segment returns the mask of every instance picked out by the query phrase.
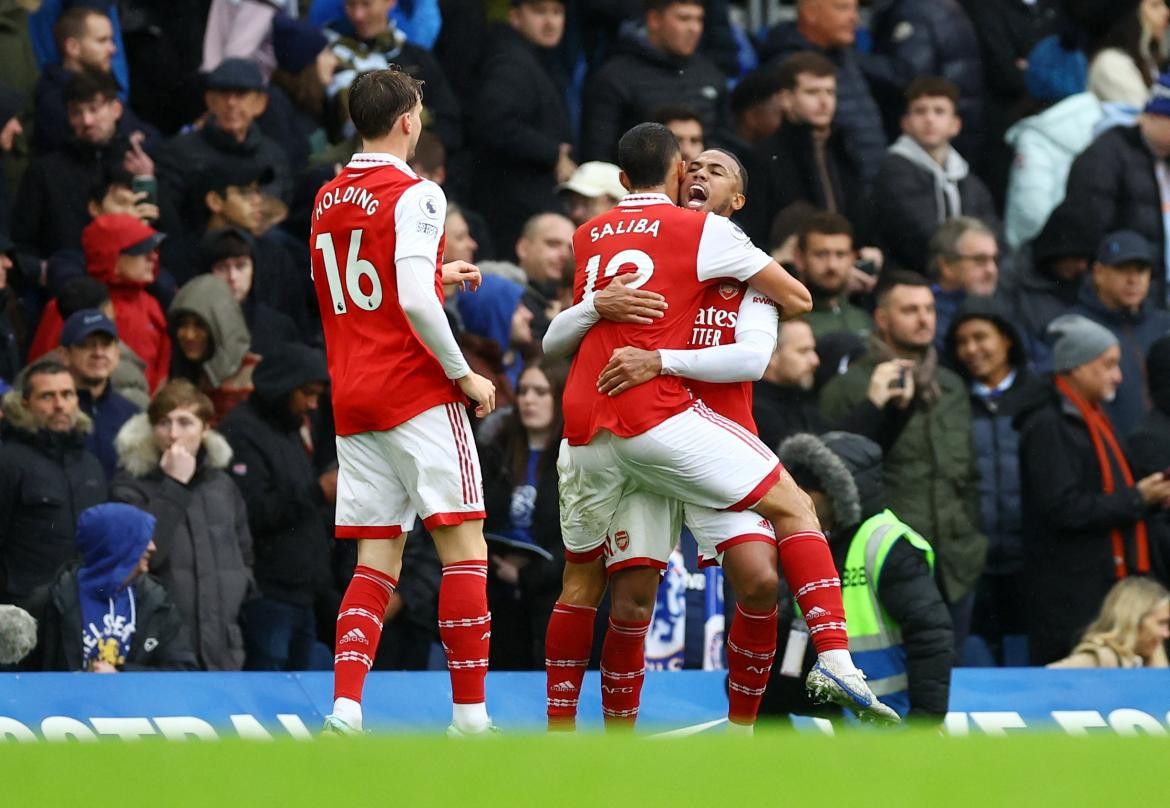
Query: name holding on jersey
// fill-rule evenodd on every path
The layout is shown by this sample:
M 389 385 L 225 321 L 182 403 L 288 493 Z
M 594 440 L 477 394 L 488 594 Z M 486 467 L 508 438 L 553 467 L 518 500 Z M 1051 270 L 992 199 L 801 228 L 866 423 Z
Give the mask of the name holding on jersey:
M 325 211 L 336 205 L 351 204 L 363 209 L 367 216 L 373 216 L 379 208 L 380 200 L 369 190 L 354 186 L 332 189 L 326 192 L 318 203 L 315 210 L 314 219 L 319 219 Z
M 632 233 L 648 235 L 657 238 L 661 222 L 657 219 L 639 218 L 640 219 L 620 220 L 613 224 L 607 222 L 600 226 L 595 226 L 590 229 L 590 241 L 594 242 L 606 237 Z

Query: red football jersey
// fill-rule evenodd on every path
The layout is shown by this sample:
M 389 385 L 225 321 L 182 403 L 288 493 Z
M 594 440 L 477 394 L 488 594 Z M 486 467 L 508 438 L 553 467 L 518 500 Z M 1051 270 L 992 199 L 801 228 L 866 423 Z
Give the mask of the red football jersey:
M 423 255 L 436 263 L 435 290 L 442 301 L 441 262 L 446 201 L 440 187 L 415 175 L 403 161 L 389 154 L 358 153 L 335 179 L 318 191 L 313 211 L 310 244 L 313 276 L 322 318 L 331 379 L 337 435 L 387 430 L 432 407 L 446 403 L 467 401 L 455 384 L 447 378 L 440 363 L 418 337 L 398 302 L 396 260 Z
M 577 303 L 587 294 L 603 289 L 617 274 L 637 273 L 636 286 L 664 295 L 669 305 L 664 317 L 649 325 L 619 324 L 603 320 L 589 329 L 574 358 L 564 393 L 565 438 L 573 445 L 587 444 L 602 428 L 625 438 L 640 434 L 685 409 L 693 399 L 680 377 L 660 376 L 614 397 L 597 392 L 597 379 L 615 349 L 629 345 L 647 350 L 688 347 L 692 326 L 706 287 L 720 279 L 748 280 L 770 262 L 771 258 L 754 246 L 736 225 L 721 217 L 678 208 L 664 194 L 636 194 L 625 197 L 617 207 L 583 224 L 573 237 L 576 266 L 574 298 Z
M 699 349 L 734 343 L 740 307 L 749 288 L 746 284 L 727 280 L 708 287 L 695 317 L 687 349 Z M 687 379 L 686 383 L 693 395 L 717 413 L 736 422 L 758 436 L 758 432 L 752 413 L 752 382 L 730 382 L 718 383 Z

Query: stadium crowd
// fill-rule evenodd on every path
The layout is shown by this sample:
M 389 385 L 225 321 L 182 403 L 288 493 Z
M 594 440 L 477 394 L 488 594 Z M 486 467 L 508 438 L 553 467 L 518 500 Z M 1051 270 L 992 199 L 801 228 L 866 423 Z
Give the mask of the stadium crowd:
M 444 261 L 476 263 L 484 275 L 479 291 L 448 287 L 445 308 L 472 368 L 495 382 L 501 411 L 476 425 L 486 495 L 493 669 L 541 669 L 545 626 L 562 581 L 556 468 L 566 364 L 542 357 L 541 340 L 555 314 L 573 303 L 573 230 L 623 197 L 615 143 L 632 124 L 655 119 L 675 132 L 688 162 L 712 146 L 732 151 L 746 169 L 746 204 L 731 218 L 810 288 L 813 312 L 781 325 L 778 346 L 754 392 L 759 434 L 772 447 L 803 433 L 780 457 L 803 468 L 796 480 L 830 505 L 821 519 L 832 535 L 852 536 L 863 518 L 890 509 L 930 544 L 890 553 L 881 606 L 901 623 L 910 659 L 911 711 L 944 712 L 950 664 L 1166 664 L 1165 590 L 1138 616 L 1146 651 L 1091 652 L 1078 643 L 1117 582 L 1139 576 L 1170 581 L 1170 36 L 1165 0 L 818 0 L 768 4 L 780 22 L 751 31 L 743 5 L 727 0 L 0 0 L 0 385 L 0 602 L 21 605 L 41 621 L 40 643 L 24 666 L 49 670 L 289 670 L 330 668 L 337 607 L 355 563 L 352 543 L 332 540 L 337 471 L 320 316 L 310 274 L 309 218 L 316 193 L 356 149 L 345 96 L 358 73 L 395 64 L 424 81 L 425 128 L 410 167 L 448 194 Z M 389 608 L 376 669 L 426 669 L 435 646 L 439 559 L 420 524 Z M 822 475 L 827 451 L 858 481 L 854 503 Z

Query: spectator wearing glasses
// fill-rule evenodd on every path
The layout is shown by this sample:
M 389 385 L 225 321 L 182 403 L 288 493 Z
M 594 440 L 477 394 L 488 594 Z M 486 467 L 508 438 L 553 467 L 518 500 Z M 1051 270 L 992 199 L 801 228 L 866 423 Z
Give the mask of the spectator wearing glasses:
M 988 297 L 996 295 L 999 275 L 999 251 L 995 233 L 986 223 L 972 217 L 962 216 L 945 221 L 935 232 L 928 245 L 929 261 L 933 277 L 932 289 L 934 293 L 937 324 L 935 346 L 941 353 L 944 338 L 959 307 L 969 295 Z

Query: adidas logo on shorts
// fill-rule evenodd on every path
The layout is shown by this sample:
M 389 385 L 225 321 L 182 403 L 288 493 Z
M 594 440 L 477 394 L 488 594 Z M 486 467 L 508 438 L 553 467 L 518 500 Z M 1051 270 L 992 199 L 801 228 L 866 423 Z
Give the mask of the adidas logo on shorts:
M 577 688 L 569 681 L 564 681 L 552 686 L 551 690 L 554 692 L 574 692 Z
M 369 645 L 369 641 L 364 634 L 359 628 L 353 628 L 342 637 L 339 644 L 348 642 L 352 643 L 356 643 L 364 645 Z
M 806 615 L 806 620 L 816 619 L 829 616 L 830 614 L 827 610 L 820 607 L 812 607 Z

